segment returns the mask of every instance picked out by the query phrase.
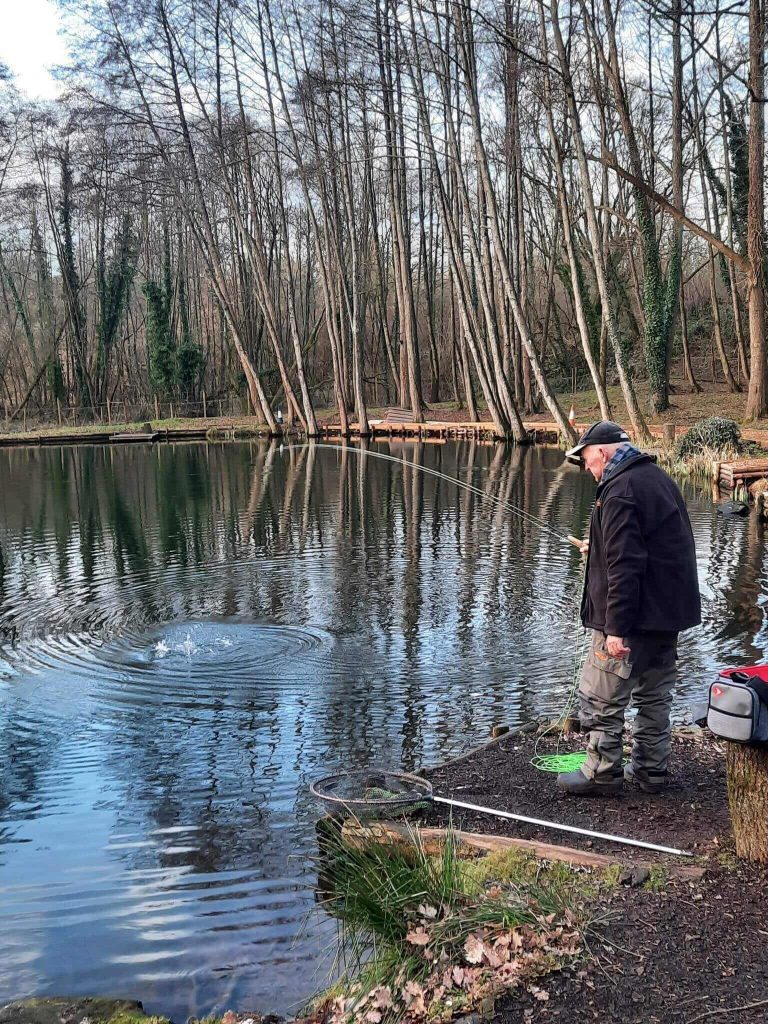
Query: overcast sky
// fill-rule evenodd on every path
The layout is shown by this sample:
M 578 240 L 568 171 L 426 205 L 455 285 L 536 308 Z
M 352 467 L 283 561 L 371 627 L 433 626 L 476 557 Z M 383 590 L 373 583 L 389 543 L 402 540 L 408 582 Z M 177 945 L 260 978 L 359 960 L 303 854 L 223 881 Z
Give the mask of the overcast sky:
M 60 20 L 54 0 L 0 0 L 0 61 L 8 65 L 15 76 L 16 86 L 32 98 L 49 99 L 57 95 L 59 87 L 50 74 L 50 67 L 65 62 L 66 50 L 63 39 L 58 35 Z

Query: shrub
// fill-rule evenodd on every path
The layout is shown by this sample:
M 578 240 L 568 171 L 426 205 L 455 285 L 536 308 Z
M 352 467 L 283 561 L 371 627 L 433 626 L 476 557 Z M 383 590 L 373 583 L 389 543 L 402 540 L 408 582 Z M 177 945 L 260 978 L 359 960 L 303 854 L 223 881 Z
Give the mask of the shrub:
M 732 456 L 740 453 L 742 447 L 740 431 L 736 421 L 719 417 L 710 417 L 694 424 L 675 446 L 674 457 L 679 460 L 691 459 L 703 454 Z

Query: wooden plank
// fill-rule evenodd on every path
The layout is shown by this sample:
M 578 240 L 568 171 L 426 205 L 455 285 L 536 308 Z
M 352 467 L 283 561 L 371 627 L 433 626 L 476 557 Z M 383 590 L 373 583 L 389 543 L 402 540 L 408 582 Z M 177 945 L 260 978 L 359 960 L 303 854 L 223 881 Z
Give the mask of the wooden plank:
M 145 433 L 131 432 L 115 434 L 109 435 L 109 442 L 150 442 L 154 441 L 160 436 L 159 432 Z
M 384 421 L 391 423 L 415 423 L 417 419 L 411 410 L 400 408 L 388 408 L 385 412 Z
M 453 834 L 459 841 L 458 854 L 463 859 L 476 856 L 478 852 L 487 853 L 516 849 L 541 859 L 558 861 L 577 866 L 605 869 L 615 865 L 630 868 L 657 866 L 654 862 L 623 861 L 619 857 L 558 845 L 512 837 L 472 833 L 454 830 Z M 342 834 L 344 841 L 361 850 L 370 845 L 390 845 L 401 848 L 413 847 L 416 835 L 429 856 L 439 854 L 450 832 L 446 829 L 409 827 L 392 821 L 369 822 L 365 825 L 349 819 L 343 826 Z M 666 870 L 674 877 L 687 880 L 697 880 L 704 876 L 705 868 L 684 864 L 665 864 Z
M 768 473 L 768 458 L 764 459 L 738 460 L 721 464 L 722 468 L 729 467 L 736 475 L 745 472 L 758 471 Z

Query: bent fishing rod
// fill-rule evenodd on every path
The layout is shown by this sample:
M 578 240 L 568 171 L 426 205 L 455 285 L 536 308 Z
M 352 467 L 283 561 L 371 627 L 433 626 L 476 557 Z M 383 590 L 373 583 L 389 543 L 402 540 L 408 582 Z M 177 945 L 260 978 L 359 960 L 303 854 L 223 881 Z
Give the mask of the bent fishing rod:
M 343 449 L 338 445 L 315 442 L 310 442 L 313 448 L 356 454 L 360 456 L 369 456 L 402 466 L 407 465 L 420 472 L 443 480 L 473 493 L 480 498 L 516 515 L 560 540 L 568 543 L 581 550 L 582 540 L 570 534 L 562 534 L 543 520 L 524 509 L 495 495 L 488 493 L 475 485 L 428 467 L 408 463 L 403 460 L 384 453 L 350 446 Z M 309 444 L 297 444 L 287 445 L 281 444 L 279 451 L 301 450 L 307 448 Z

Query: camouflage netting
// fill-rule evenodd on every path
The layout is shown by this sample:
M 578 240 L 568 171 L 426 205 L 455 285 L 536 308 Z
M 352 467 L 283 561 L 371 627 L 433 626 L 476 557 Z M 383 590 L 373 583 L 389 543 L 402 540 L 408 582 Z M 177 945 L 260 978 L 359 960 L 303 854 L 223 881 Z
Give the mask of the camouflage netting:
M 694 424 L 675 446 L 674 456 L 678 459 L 687 459 L 703 453 L 738 454 L 744 449 L 738 424 L 734 420 L 718 417 L 710 417 Z

